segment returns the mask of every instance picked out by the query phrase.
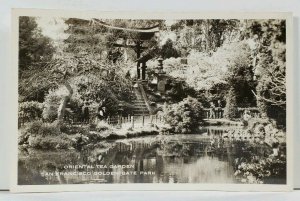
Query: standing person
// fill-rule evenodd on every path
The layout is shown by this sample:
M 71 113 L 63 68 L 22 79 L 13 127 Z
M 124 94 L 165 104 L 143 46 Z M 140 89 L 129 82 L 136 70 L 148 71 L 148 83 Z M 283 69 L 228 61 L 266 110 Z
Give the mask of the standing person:
M 222 104 L 221 100 L 218 100 L 218 107 L 221 108 L 222 108 Z
M 211 102 L 210 105 L 210 119 L 214 119 L 215 117 L 215 112 L 216 108 L 213 102 Z
M 83 119 L 83 123 L 89 123 L 89 107 L 87 101 L 85 101 L 83 106 L 82 109 Z
M 106 107 L 100 107 L 98 114 L 98 117 L 100 121 L 101 121 L 106 119 Z
M 104 117 L 104 113 L 102 109 L 102 107 L 99 107 L 97 116 L 100 122 L 101 121 L 102 121 Z
M 223 119 L 223 113 L 221 100 L 219 99 L 217 102 L 217 109 L 216 107 L 217 118 L 221 119 L 222 117 Z
M 107 116 L 107 111 L 105 106 L 103 106 L 102 109 L 103 113 L 103 117 L 106 118 Z

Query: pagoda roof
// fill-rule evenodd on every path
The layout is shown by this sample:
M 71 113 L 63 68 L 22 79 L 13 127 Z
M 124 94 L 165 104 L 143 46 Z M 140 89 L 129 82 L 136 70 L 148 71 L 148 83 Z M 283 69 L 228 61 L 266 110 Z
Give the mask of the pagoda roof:
M 119 30 L 129 31 L 139 33 L 150 33 L 155 34 L 153 33 L 159 32 L 159 25 L 156 25 L 151 27 L 135 28 L 129 28 L 114 26 L 106 23 L 98 19 L 93 19 L 94 21 L 95 22 L 100 25 L 105 26 L 105 27 Z
M 90 20 L 86 19 L 74 18 L 70 18 L 65 21 L 66 24 L 77 24 L 82 25 L 89 24 L 93 23 L 93 22 L 108 28 L 120 30 L 135 32 L 140 33 L 154 33 L 159 32 L 159 26 L 158 24 L 153 26 L 147 27 L 130 28 L 115 26 L 109 24 L 98 19 L 94 18 Z

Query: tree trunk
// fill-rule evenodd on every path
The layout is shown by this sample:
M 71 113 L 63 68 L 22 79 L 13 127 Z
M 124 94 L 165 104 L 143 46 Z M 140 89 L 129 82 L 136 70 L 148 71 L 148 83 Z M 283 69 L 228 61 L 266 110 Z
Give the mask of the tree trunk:
M 64 85 L 67 89 L 68 90 L 68 94 L 66 96 L 65 95 L 61 101 L 60 105 L 58 109 L 57 125 L 59 126 L 63 123 L 65 112 L 66 107 L 67 103 L 70 99 L 73 94 L 73 90 L 69 83 L 66 81 L 64 84 Z

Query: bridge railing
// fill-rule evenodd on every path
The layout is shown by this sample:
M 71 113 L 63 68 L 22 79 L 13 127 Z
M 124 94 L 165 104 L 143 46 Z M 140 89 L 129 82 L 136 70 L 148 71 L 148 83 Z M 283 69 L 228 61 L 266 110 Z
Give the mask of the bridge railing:
M 203 109 L 204 111 L 204 119 L 220 119 L 224 117 L 224 108 L 220 108 L 218 107 L 213 109 L 211 108 L 207 108 Z
M 121 116 L 111 116 L 107 117 L 104 121 L 110 125 L 116 127 L 142 127 L 150 125 L 156 125 L 161 124 L 163 123 L 163 119 L 162 116 L 155 114 L 157 115 L 146 115 L 138 116 L 130 115 L 125 117 Z
M 214 108 L 204 108 L 204 119 L 220 119 L 224 118 L 224 108 L 218 107 Z M 258 108 L 256 107 L 242 108 L 238 107 L 236 113 L 237 111 L 237 118 L 242 118 L 245 112 L 245 111 L 249 111 L 249 113 L 251 116 L 252 117 L 256 117 L 256 118 L 260 117 L 260 113 Z

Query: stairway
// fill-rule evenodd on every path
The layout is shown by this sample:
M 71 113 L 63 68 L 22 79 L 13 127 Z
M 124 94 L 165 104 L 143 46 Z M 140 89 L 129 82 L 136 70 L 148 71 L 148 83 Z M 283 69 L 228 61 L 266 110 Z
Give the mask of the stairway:
M 136 99 L 132 101 L 132 102 L 134 106 L 133 113 L 135 116 L 139 116 L 148 115 L 150 114 L 148 109 L 146 105 L 143 97 L 139 89 L 140 88 L 135 88 L 134 90 L 136 98 Z

